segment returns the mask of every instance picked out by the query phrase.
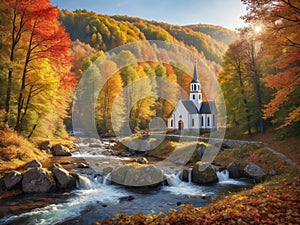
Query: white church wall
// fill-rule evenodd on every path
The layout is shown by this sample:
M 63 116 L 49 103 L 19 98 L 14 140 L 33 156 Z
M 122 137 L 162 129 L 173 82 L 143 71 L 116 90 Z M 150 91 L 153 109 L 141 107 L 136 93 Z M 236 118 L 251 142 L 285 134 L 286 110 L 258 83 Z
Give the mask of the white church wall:
M 189 128 L 192 129 L 199 129 L 200 127 L 199 114 L 190 114 L 190 124 Z M 194 124 L 193 122 L 194 119 Z
M 181 101 L 180 100 L 174 111 L 173 112 L 174 129 L 179 129 L 179 128 L 178 124 L 181 119 L 183 122 L 183 127 L 184 129 L 188 128 L 189 122 L 189 114 L 183 105 Z

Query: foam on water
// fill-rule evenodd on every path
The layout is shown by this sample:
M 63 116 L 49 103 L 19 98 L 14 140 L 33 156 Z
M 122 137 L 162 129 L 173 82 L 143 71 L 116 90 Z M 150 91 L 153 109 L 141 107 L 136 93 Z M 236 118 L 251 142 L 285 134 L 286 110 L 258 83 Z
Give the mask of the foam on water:
M 247 183 L 242 181 L 229 178 L 229 174 L 228 170 L 224 170 L 220 172 L 217 172 L 218 180 L 219 180 L 219 184 L 225 184 L 242 185 L 246 185 Z
M 80 176 L 81 181 L 80 186 L 81 189 L 73 191 L 75 197 L 70 198 L 67 202 L 58 204 L 52 204 L 45 207 L 36 209 L 29 212 L 23 213 L 19 215 L 1 218 L 0 223 L 4 225 L 25 218 L 31 220 L 25 223 L 31 225 L 50 225 L 73 218 L 80 216 L 81 212 L 88 206 L 96 202 L 116 204 L 118 203 L 120 198 L 128 195 L 127 191 L 116 186 L 107 185 L 91 181 L 86 177 Z

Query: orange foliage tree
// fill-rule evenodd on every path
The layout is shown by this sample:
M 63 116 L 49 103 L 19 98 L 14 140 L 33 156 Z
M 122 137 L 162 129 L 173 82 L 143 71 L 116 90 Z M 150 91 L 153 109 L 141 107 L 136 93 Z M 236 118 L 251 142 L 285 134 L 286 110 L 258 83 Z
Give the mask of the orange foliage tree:
M 2 70 L 7 71 L 7 86 L 5 104 L 6 115 L 5 120 L 20 133 L 22 131 L 25 120 L 30 121 L 30 117 L 34 114 L 40 118 L 44 112 L 37 112 L 37 105 L 42 104 L 46 105 L 44 97 L 42 102 L 37 101 L 42 101 L 40 96 L 46 93 L 47 85 L 53 87 L 53 91 L 60 91 L 52 96 L 58 96 L 57 99 L 47 99 L 48 103 L 53 101 L 58 108 L 58 112 L 64 112 L 67 106 L 66 101 L 71 88 L 76 84 L 76 79 L 69 71 L 71 64 L 71 58 L 69 54 L 69 49 L 71 42 L 68 35 L 65 30 L 58 21 L 58 8 L 52 6 L 49 0 L 9 0 L 1 3 L 5 11 L 1 12 L 2 17 L 9 21 L 7 24 L 1 24 L 8 37 L 4 41 L 9 48 L 7 53 L 1 52 L 3 58 L 6 53 L 7 63 Z M 53 76 L 45 78 L 42 73 L 46 71 Z M 38 118 L 32 127 L 36 128 Z M 33 133 L 31 129 L 29 136 Z M 65 112 L 59 115 L 64 116 Z M 51 85 L 56 84 L 56 88 Z M 39 81 L 43 81 L 42 85 Z
M 269 103 L 265 105 L 264 114 L 265 118 L 273 118 L 273 122 L 278 124 L 280 129 L 281 128 L 299 123 L 300 117 L 300 104 L 299 96 L 300 92 L 299 88 L 300 82 L 300 18 L 300 2 L 296 0 L 242 0 L 242 2 L 248 6 L 248 13 L 242 18 L 248 23 L 253 24 L 262 25 L 264 31 L 260 38 L 265 47 L 266 53 L 272 61 L 273 72 L 264 78 L 267 86 L 275 90 L 274 98 Z

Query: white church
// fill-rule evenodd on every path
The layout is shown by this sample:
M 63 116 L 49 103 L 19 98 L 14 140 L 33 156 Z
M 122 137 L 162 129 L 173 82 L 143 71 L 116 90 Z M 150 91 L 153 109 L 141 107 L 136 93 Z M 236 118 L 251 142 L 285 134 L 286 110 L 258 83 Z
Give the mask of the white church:
M 203 102 L 202 99 L 201 85 L 199 81 L 198 76 L 197 68 L 195 63 L 194 67 L 193 78 L 190 84 L 190 89 L 189 100 L 179 100 L 179 101 L 168 119 L 167 124 L 168 130 L 195 130 L 197 129 L 204 132 L 210 132 L 217 129 L 217 113 L 216 106 L 214 101 Z

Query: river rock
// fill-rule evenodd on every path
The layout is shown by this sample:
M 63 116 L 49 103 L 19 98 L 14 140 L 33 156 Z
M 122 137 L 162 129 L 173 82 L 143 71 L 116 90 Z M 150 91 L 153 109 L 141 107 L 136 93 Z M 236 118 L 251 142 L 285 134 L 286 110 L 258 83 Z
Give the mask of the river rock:
M 197 162 L 194 166 L 192 172 L 192 181 L 195 183 L 201 184 L 205 184 L 209 183 L 218 182 L 218 178 L 215 170 L 211 164 L 207 162 Z
M 262 181 L 265 177 L 267 175 L 264 169 L 255 164 L 251 162 L 252 163 L 247 164 L 245 168 L 244 169 L 245 174 L 249 177 L 255 179 L 257 181 Z
M 22 178 L 22 174 L 20 172 L 16 171 L 11 171 L 7 173 L 4 176 L 3 181 L 6 188 L 7 189 L 9 190 L 13 188 L 19 184 L 21 182 Z
M 42 164 L 37 160 L 33 160 L 27 163 L 23 166 L 24 169 L 31 168 L 41 168 L 42 166 Z
M 42 168 L 33 168 L 24 173 L 22 183 L 22 190 L 26 193 L 37 193 L 46 192 L 50 191 L 54 186 L 55 188 L 55 182 L 50 171 L 48 171 Z
M 190 157 L 190 162 L 195 163 L 199 161 L 201 161 L 202 158 L 204 153 L 205 153 L 206 149 L 206 146 L 203 144 L 201 144 L 197 146 L 191 158 Z
M 51 145 L 49 140 L 45 141 L 44 141 L 38 144 L 38 148 L 41 150 L 46 150 L 44 151 L 50 150 L 52 146 Z
M 76 179 L 74 176 L 70 175 L 68 171 L 64 169 L 61 165 L 57 164 L 53 164 L 53 166 L 51 170 L 52 174 L 56 181 L 57 187 L 60 189 L 75 188 L 76 186 Z
M 235 162 L 231 162 L 228 166 L 227 169 L 229 173 L 229 177 L 232 178 L 237 178 L 241 177 L 241 173 L 238 167 Z
M 112 181 L 126 186 L 136 186 L 143 187 L 152 186 L 157 184 L 163 181 L 163 171 L 153 165 L 141 166 L 130 165 L 126 165 L 118 168 L 112 171 L 111 176 Z
M 90 166 L 86 164 L 81 162 L 81 163 L 78 164 L 77 168 L 89 168 Z
M 62 144 L 58 144 L 54 145 L 51 149 L 52 154 L 55 156 L 71 156 L 70 150 L 66 147 L 61 145 Z

